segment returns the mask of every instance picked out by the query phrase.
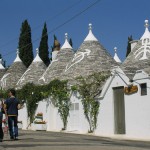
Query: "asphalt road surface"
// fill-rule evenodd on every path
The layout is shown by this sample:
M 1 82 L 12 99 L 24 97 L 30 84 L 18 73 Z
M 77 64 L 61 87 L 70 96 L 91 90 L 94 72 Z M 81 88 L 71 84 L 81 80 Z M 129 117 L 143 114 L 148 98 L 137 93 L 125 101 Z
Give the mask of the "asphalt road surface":
M 104 138 L 96 136 L 86 135 L 73 134 L 60 132 L 56 132 L 36 131 L 20 130 L 19 133 L 19 140 L 15 141 L 9 139 L 9 135 L 5 133 L 5 137 L 3 142 L 0 142 L 0 150 L 150 150 L 150 142 L 135 141 L 123 140 L 119 140 L 108 138 Z

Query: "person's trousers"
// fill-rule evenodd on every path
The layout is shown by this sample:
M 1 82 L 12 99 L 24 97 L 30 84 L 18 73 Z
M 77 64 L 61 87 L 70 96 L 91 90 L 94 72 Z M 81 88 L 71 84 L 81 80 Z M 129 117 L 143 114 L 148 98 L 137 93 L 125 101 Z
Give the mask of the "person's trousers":
M 0 139 L 3 139 L 4 133 L 3 134 L 2 121 L 3 115 L 0 114 Z
M 9 130 L 10 138 L 18 137 L 18 129 L 17 120 L 17 116 L 8 116 L 8 124 Z

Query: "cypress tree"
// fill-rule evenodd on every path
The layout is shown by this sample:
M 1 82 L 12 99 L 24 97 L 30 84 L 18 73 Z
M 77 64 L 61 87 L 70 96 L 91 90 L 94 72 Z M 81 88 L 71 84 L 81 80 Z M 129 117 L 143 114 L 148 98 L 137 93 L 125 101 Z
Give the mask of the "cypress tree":
M 71 37 L 69 40 L 69 45 L 70 43 L 71 47 L 73 47 L 73 43 Z
M 52 53 L 55 47 L 55 40 L 57 40 L 56 34 L 55 36 L 54 34 L 54 39 L 53 46 L 51 46 L 52 51 Z
M 19 54 L 20 58 L 23 62 L 26 67 L 30 67 L 28 66 L 32 63 L 34 55 L 33 57 L 33 49 L 31 37 L 31 30 L 30 25 L 29 25 L 27 20 L 25 20 L 22 24 L 20 31 L 21 32 L 20 34 L 18 46 L 19 50 Z
M 3 60 L 1 53 L 0 55 L 0 59 L 2 59 L 2 64 L 5 68 L 6 66 L 6 62 L 7 61 Z
M 127 49 L 126 54 L 126 58 L 128 56 L 131 51 L 131 43 L 129 42 L 133 41 L 132 35 L 131 34 L 128 38 Z
M 39 55 L 40 57 L 47 66 L 49 65 L 50 61 L 49 57 L 48 44 L 48 36 L 46 23 L 45 22 L 44 27 L 42 33 L 42 35 L 39 48 Z

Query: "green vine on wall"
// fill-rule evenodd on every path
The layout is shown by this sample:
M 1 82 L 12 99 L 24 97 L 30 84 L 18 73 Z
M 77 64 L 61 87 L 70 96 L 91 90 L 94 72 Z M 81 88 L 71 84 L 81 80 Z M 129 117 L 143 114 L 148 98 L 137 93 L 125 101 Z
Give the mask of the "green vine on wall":
M 29 83 L 25 85 L 25 87 L 24 85 L 22 89 L 18 90 L 17 91 L 17 98 L 21 100 L 25 100 L 27 108 L 27 112 L 30 123 L 29 121 L 29 125 L 33 122 L 35 114 L 36 109 L 38 105 L 37 105 L 39 101 L 43 99 L 44 98 L 42 94 L 41 93 L 42 87 L 38 86 L 36 86 L 32 83 Z
M 96 102 L 96 97 L 100 95 L 102 86 L 107 78 L 111 75 L 110 74 L 109 72 L 103 72 L 99 73 L 95 73 L 85 78 L 86 77 L 81 77 L 77 78 L 77 82 L 78 80 L 76 87 L 77 85 L 77 90 L 81 96 L 81 101 L 83 105 L 84 111 L 85 116 L 88 122 L 90 127 L 89 132 L 89 133 L 94 132 L 97 126 L 97 118 L 99 111 L 100 104 L 97 100 Z M 72 89 L 76 89 L 75 87 Z
M 61 118 L 63 122 L 63 126 L 62 130 L 65 130 L 67 126 L 67 119 L 69 115 L 70 99 L 70 90 L 69 90 L 67 85 L 67 81 L 54 80 L 49 84 L 51 84 L 50 89 L 50 95 L 52 98 L 53 100 L 54 98 L 55 106 L 58 107 L 58 113 L 59 113 Z
M 58 113 L 59 113 L 64 125 L 62 129 L 65 130 L 67 126 L 67 119 L 69 115 L 69 110 L 70 104 L 69 93 L 70 93 L 68 88 L 67 87 L 67 81 L 61 81 L 56 79 L 56 80 L 51 81 L 49 84 L 40 86 L 34 85 L 33 83 L 29 83 L 24 86 L 23 87 L 22 89 L 18 90 L 17 91 L 17 95 L 18 99 L 26 101 L 28 117 L 29 117 L 30 121 L 29 125 L 33 122 L 35 114 L 36 109 L 38 105 L 36 104 L 43 99 L 50 97 L 52 98 L 55 106 L 58 107 Z
M 96 129 L 97 125 L 97 118 L 99 111 L 100 103 L 95 99 L 100 95 L 102 88 L 102 86 L 106 80 L 110 75 L 110 72 L 103 72 L 99 73 L 95 73 L 87 77 L 80 77 L 76 79 L 77 83 L 77 84 L 71 87 L 72 88 L 68 90 L 67 81 L 54 80 L 49 83 L 50 84 L 39 86 L 32 83 L 28 83 L 19 90 L 17 90 L 17 98 L 20 100 L 25 100 L 27 107 L 27 111 L 30 123 L 29 124 L 29 125 L 33 122 L 37 105 L 38 107 L 37 103 L 42 100 L 49 97 L 53 100 L 55 106 L 58 107 L 58 113 L 59 113 L 63 123 L 63 127 L 62 130 L 65 130 L 67 126 L 67 120 L 69 115 L 70 99 L 70 90 L 73 91 L 79 92 L 83 106 L 84 110 L 84 114 L 88 122 L 90 127 L 89 132 L 93 132 Z M 7 93 L 4 91 L 0 91 L 3 92 L 3 95 L 7 96 Z

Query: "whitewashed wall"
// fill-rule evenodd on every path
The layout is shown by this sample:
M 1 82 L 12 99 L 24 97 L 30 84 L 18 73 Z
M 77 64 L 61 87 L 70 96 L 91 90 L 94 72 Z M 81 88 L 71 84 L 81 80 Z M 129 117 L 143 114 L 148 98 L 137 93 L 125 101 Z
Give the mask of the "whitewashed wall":
M 50 103 L 49 108 L 49 117 L 48 115 L 49 119 L 47 123 L 47 131 L 58 131 L 62 130 L 63 126 L 63 125 L 62 121 L 58 112 L 58 110 L 53 104 L 51 100 L 49 98 Z
M 145 138 L 150 138 L 150 83 L 150 79 L 148 75 L 143 72 L 139 72 L 135 75 L 133 85 L 137 85 L 138 87 L 138 92 L 130 95 L 124 95 L 125 107 L 125 119 L 126 133 L 124 136 L 144 139 Z M 113 87 L 126 86 L 129 84 L 129 79 L 128 79 L 120 68 L 116 69 L 117 73 L 113 76 L 107 80 L 106 84 L 104 85 L 103 90 L 99 98 L 100 100 L 100 107 L 99 111 L 97 129 L 96 129 L 94 134 L 97 135 L 111 136 L 115 136 L 114 131 L 114 110 Z M 84 110 L 78 93 L 73 93 L 71 97 L 71 104 L 75 103 L 79 106 L 77 111 L 72 111 L 71 109 L 68 119 L 67 130 L 65 131 L 70 132 L 87 133 L 89 129 L 89 125 L 84 115 Z M 36 112 L 36 113 L 41 112 L 43 113 L 43 118 L 47 123 L 47 131 L 59 131 L 63 128 L 63 124 L 59 114 L 58 115 L 58 110 L 53 104 L 50 98 L 46 100 L 44 100 L 39 102 Z M 27 116 L 26 105 L 23 109 L 19 110 L 19 115 L 18 120 L 23 122 L 23 129 L 26 129 L 27 125 Z M 147 83 L 147 95 L 143 96 L 141 96 L 141 92 L 139 84 L 141 83 Z
M 146 138 L 150 138 L 150 101 L 150 80 L 147 74 L 143 72 L 139 73 L 137 73 L 134 78 L 135 82 L 134 80 L 133 84 L 138 86 L 138 92 L 134 94 L 130 95 L 126 95 L 125 98 L 125 103 L 126 121 L 126 135 L 132 137 Z M 141 96 L 141 92 L 140 83 L 147 83 L 147 95 Z
M 49 99 L 43 99 L 45 100 L 41 101 L 38 103 L 36 104 L 38 105 L 35 113 L 35 117 L 38 113 L 43 113 L 43 121 L 44 121 L 48 122 L 49 116 Z
M 28 125 L 28 121 L 27 112 L 26 104 L 24 104 L 24 107 L 18 111 L 18 121 L 22 121 L 22 129 L 26 130 Z
M 59 131 L 63 128 L 63 124 L 58 113 L 58 109 L 55 107 L 54 106 L 51 101 L 49 97 L 48 99 L 45 99 L 41 101 L 36 105 L 38 105 L 36 110 L 35 115 L 38 113 L 42 112 L 43 114 L 43 120 L 47 122 L 46 125 L 47 123 L 47 131 Z M 26 103 L 25 106 L 23 109 L 19 110 L 18 120 L 21 121 L 22 121 L 22 125 L 23 125 L 22 129 L 27 129 L 28 126 L 29 122 L 27 115 L 27 112 Z M 29 127 L 28 129 L 32 129 L 32 127 Z
M 71 96 L 71 99 L 70 99 L 72 106 L 74 106 L 77 108 L 75 109 L 71 109 L 69 113 L 67 128 L 67 131 L 70 132 L 86 133 L 88 133 L 89 127 L 89 125 L 85 117 L 84 112 L 83 106 L 80 97 L 79 99 L 79 94 L 75 92 L 73 92 Z
M 95 129 L 95 134 L 98 135 L 110 136 L 114 135 L 114 106 L 113 93 L 113 89 L 111 88 L 121 86 L 126 86 L 126 83 L 128 83 L 129 79 L 125 76 L 122 70 L 118 68 L 117 70 L 116 68 L 117 74 L 114 75 L 114 77 L 112 76 L 109 78 L 104 86 L 103 90 L 100 97 L 104 97 L 100 100 L 100 105 L 98 119 L 98 123 L 96 131 Z

